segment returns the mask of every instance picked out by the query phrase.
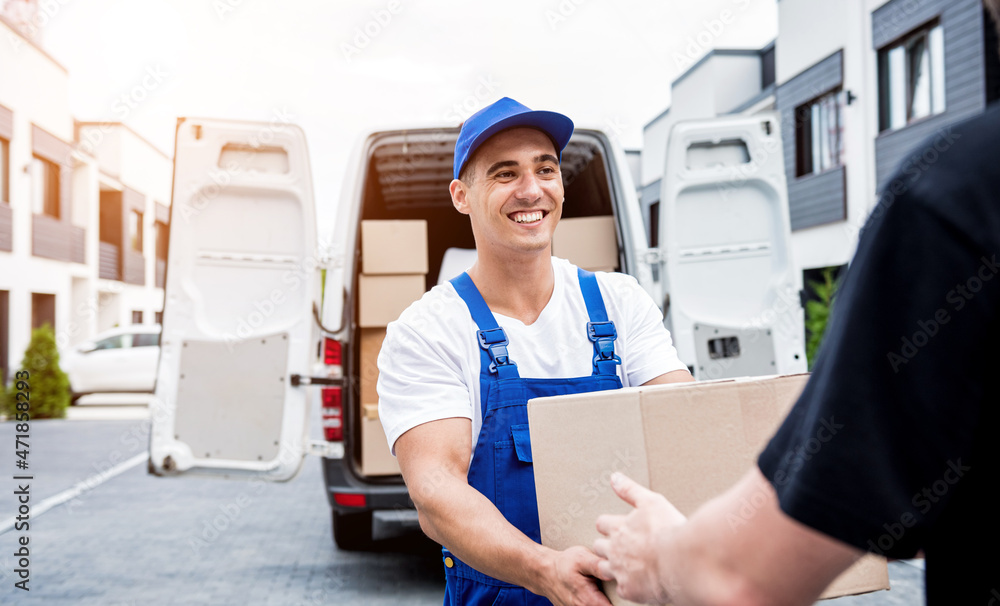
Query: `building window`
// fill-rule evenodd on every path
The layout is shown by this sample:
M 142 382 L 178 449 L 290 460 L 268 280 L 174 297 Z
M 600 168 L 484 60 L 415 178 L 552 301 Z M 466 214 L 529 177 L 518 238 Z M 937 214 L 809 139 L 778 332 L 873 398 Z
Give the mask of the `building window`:
M 133 210 L 129 214 L 129 240 L 131 250 L 141 253 L 143 252 L 143 213 Z
M 143 318 L 143 312 L 140 310 L 132 310 L 132 324 L 142 324 Z
M 60 215 L 60 169 L 56 164 L 34 155 L 31 164 L 31 176 L 32 186 L 31 190 L 32 200 L 32 206 L 34 214 L 43 214 L 58 219 Z
M 162 325 L 163 317 L 163 312 L 161 311 L 157 311 L 155 312 L 154 313 L 154 318 L 155 324 L 159 324 Z
M 9 152 L 10 146 L 8 140 L 0 138 L 0 202 L 4 202 L 9 204 L 10 200 L 9 192 L 10 172 L 10 157 Z
M 879 89 L 879 109 L 880 131 L 898 129 L 916 120 L 945 111 L 945 87 L 943 30 L 941 24 L 933 24 L 915 31 L 878 51 Z
M 155 223 L 155 250 L 156 258 L 165 261 L 167 260 L 169 231 L 168 226 L 165 222 L 157 221 Z
M 36 329 L 41 327 L 46 324 L 55 329 L 55 294 L 32 293 L 32 329 Z
M 836 90 L 796 108 L 796 177 L 819 173 L 841 165 L 843 148 L 842 91 Z

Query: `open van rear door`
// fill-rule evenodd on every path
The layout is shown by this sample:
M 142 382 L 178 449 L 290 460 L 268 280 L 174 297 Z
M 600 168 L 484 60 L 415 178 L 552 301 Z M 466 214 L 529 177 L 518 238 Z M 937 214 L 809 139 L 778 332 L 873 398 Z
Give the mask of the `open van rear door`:
M 307 389 L 297 386 L 299 377 L 308 376 L 318 337 L 312 317 L 318 277 L 314 202 L 307 147 L 303 131 L 294 125 L 180 118 L 176 134 L 173 189 L 162 336 L 152 417 L 149 470 L 156 475 L 196 474 L 250 475 L 271 480 L 289 480 L 299 471 L 307 447 Z
M 668 319 L 680 358 L 693 367 L 695 378 L 706 379 L 806 372 L 803 312 L 800 298 L 801 280 L 792 263 L 790 225 L 779 121 L 772 113 L 752 116 L 730 116 L 675 124 L 670 135 L 661 198 L 663 202 L 660 231 L 665 243 L 666 289 L 669 296 Z

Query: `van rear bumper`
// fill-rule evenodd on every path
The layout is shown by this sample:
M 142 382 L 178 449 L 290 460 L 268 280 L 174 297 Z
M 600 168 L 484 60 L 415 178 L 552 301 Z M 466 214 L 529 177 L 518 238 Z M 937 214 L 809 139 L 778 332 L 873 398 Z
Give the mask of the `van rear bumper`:
M 367 481 L 357 476 L 345 467 L 349 464 L 346 459 L 321 458 L 323 473 L 328 502 L 333 510 L 343 513 L 356 513 L 380 510 L 416 509 L 400 476 L 381 478 L 377 483 Z M 359 503 L 363 496 L 363 504 Z

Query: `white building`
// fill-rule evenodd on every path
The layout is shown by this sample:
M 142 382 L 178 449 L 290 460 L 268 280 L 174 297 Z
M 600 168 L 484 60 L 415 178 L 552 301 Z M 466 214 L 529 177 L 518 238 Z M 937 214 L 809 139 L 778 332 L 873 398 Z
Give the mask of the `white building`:
M 856 247 L 859 230 L 908 152 L 926 139 L 943 133 L 948 125 L 981 112 L 988 102 L 997 98 L 997 56 L 994 29 L 979 0 L 854 0 L 832 3 L 815 0 L 782 0 L 779 4 L 776 107 L 782 114 L 783 136 L 796 261 L 804 270 L 846 264 Z M 912 176 L 906 172 L 897 187 L 907 187 Z
M 765 51 L 714 50 L 673 83 L 671 107 L 645 126 L 641 168 L 643 201 L 649 218 L 656 216 L 667 139 L 671 125 L 681 120 L 773 109 L 780 112 L 795 264 L 810 278 L 815 270 L 847 264 L 856 248 L 858 233 L 882 193 L 908 188 L 910 180 L 919 178 L 920 170 L 911 171 L 895 182 L 888 182 L 912 148 L 932 136 L 945 137 L 948 125 L 983 111 L 987 103 L 1000 98 L 1000 68 L 993 25 L 979 0 L 846 0 L 838 3 L 821 0 L 779 0 L 779 31 L 769 59 Z M 771 86 L 763 72 L 772 69 Z M 655 227 L 650 235 L 655 246 Z
M 0 17 L 0 118 L 0 372 L 6 380 L 20 362 L 33 328 L 48 323 L 54 327 L 59 345 L 65 347 L 87 339 L 112 326 L 156 322 L 163 303 L 162 279 L 167 241 L 172 164 L 170 158 L 120 123 L 78 123 L 70 113 L 67 70 L 4 18 Z
M 774 74 L 774 44 L 770 43 L 761 49 L 716 49 L 709 52 L 674 81 L 671 90 L 671 106 L 644 126 L 640 173 L 640 196 L 647 222 L 651 246 L 658 246 L 658 226 L 661 180 L 664 173 L 668 138 L 673 125 L 680 121 L 709 118 L 731 113 L 755 113 L 773 108 Z

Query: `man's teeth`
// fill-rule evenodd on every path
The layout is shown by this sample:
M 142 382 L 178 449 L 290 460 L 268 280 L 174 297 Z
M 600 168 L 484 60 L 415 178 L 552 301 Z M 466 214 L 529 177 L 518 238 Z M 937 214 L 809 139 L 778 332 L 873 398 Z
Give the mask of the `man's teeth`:
M 542 211 L 534 211 L 536 212 L 524 213 L 518 213 L 513 216 L 514 220 L 519 223 L 529 223 L 541 220 L 543 216 Z

